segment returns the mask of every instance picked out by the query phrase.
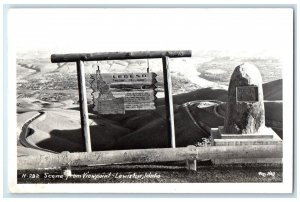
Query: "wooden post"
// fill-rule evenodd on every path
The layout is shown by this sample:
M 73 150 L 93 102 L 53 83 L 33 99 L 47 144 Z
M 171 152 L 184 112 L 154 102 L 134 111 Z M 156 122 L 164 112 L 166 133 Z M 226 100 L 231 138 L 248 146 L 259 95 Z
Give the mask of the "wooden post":
M 189 170 L 193 171 L 197 171 L 197 160 L 186 160 L 186 169 Z
M 169 57 L 165 56 L 163 57 L 162 58 L 163 66 L 164 86 L 165 101 L 166 107 L 166 114 L 167 124 L 168 134 L 170 135 L 170 139 L 171 147 L 174 148 L 176 147 L 175 135 L 174 116 L 173 105 L 172 86 L 171 75 L 169 67 Z
M 88 110 L 86 93 L 85 78 L 85 76 L 84 65 L 82 61 L 78 61 L 76 62 L 77 68 L 77 72 L 79 96 L 80 110 L 81 124 L 81 128 L 83 136 L 85 142 L 85 146 L 86 152 L 92 152 L 91 146 L 90 131 L 89 127 Z

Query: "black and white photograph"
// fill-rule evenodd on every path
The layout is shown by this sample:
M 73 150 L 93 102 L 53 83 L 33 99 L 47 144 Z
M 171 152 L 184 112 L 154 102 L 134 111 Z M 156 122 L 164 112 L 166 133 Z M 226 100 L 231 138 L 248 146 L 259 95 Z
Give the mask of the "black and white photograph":
M 214 7 L 166 8 L 100 8 L 9 8 L 7 13 L 8 33 L 9 78 L 13 78 L 8 88 L 13 96 L 7 107 L 14 110 L 8 116 L 16 123 L 10 127 L 9 148 L 9 187 L 13 193 L 115 193 L 191 193 L 287 193 L 292 190 L 293 142 L 293 52 L 294 9 L 289 7 L 265 8 L 218 8 Z

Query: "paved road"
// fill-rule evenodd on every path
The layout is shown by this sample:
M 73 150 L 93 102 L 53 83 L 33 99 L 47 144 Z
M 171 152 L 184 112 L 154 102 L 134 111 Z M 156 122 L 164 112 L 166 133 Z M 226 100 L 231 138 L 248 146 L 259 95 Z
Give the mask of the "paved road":
M 40 117 L 46 113 L 42 111 L 39 111 L 39 114 L 38 114 L 24 124 L 22 128 L 21 135 L 20 133 L 19 140 L 20 144 L 24 146 L 25 147 L 39 150 L 52 153 L 57 153 L 57 152 L 39 147 L 34 144 L 30 143 L 26 138 L 34 133 L 34 131 L 33 129 L 29 127 L 30 123 L 32 123 L 32 122 Z

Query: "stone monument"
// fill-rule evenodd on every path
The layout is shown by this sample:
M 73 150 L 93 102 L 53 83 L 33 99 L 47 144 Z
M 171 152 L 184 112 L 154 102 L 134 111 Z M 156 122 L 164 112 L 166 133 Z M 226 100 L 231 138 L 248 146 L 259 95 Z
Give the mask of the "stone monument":
M 263 97 L 262 80 L 261 75 L 257 67 L 249 63 L 245 63 L 235 68 L 233 74 L 232 74 L 228 90 L 228 95 L 227 112 L 225 117 L 224 128 L 224 132 L 231 134 L 250 134 L 259 133 L 265 129 L 265 115 Z
M 217 128 L 212 128 L 211 131 L 212 146 L 235 146 L 258 145 L 282 145 L 282 141 L 278 135 L 270 128 L 265 126 L 265 114 L 262 81 L 261 75 L 258 69 L 255 65 L 249 63 L 245 63 L 236 67 L 231 77 L 228 90 L 228 96 L 227 109 L 224 118 L 224 126 L 220 126 Z M 230 163 L 245 163 L 245 159 L 238 159 L 240 160 L 228 161 Z M 251 159 L 255 163 L 263 159 Z M 270 162 L 281 161 L 281 159 L 274 159 Z M 265 158 L 263 161 L 267 161 Z

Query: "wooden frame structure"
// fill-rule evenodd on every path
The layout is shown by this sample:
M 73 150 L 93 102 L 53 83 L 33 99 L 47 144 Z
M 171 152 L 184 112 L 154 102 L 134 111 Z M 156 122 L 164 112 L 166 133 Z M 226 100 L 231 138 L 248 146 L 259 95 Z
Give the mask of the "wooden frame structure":
M 143 59 L 158 58 L 162 58 L 163 67 L 164 85 L 165 98 L 166 108 L 166 113 L 168 133 L 170 134 L 170 145 L 172 148 L 176 148 L 175 131 L 174 120 L 173 107 L 172 88 L 171 75 L 169 67 L 169 58 L 187 57 L 191 57 L 193 53 L 189 50 L 175 51 L 149 51 L 127 52 L 113 52 L 91 53 L 60 54 L 55 54 L 51 55 L 51 63 L 72 62 L 76 62 L 77 68 L 77 73 L 79 94 L 80 112 L 82 133 L 84 137 L 85 143 L 86 152 L 92 152 L 91 143 L 90 133 L 88 121 L 88 110 L 86 93 L 84 65 L 83 61 L 90 61 L 113 60 Z

